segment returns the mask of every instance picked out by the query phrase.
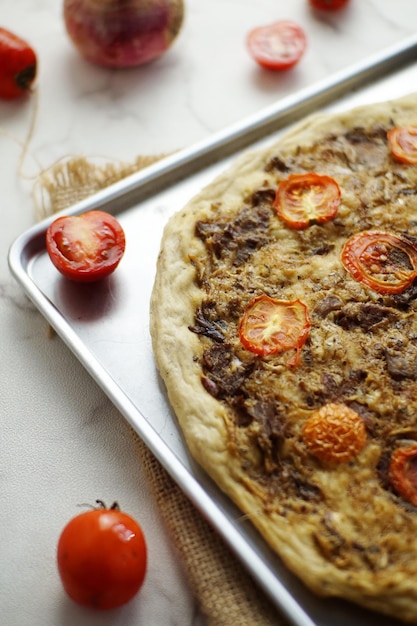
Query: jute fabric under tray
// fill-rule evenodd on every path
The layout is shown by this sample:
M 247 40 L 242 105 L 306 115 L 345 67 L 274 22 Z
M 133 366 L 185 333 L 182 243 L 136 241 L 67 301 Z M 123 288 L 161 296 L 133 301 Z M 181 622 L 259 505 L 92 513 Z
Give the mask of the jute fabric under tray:
M 139 456 L 164 523 L 179 555 L 191 587 L 209 626 L 288 626 L 288 622 L 278 612 L 269 599 L 259 588 L 228 547 L 192 504 L 133 430 L 129 427 L 136 442 Z M 139 157 L 131 164 L 109 162 L 101 163 L 80 157 L 61 161 L 40 174 L 34 188 L 36 212 L 39 219 L 60 211 L 155 161 L 161 157 Z
M 288 622 L 282 618 L 220 537 L 207 522 L 183 493 L 143 442 L 134 434 L 147 479 L 165 525 L 179 555 L 191 587 L 210 626 L 287 626 Z

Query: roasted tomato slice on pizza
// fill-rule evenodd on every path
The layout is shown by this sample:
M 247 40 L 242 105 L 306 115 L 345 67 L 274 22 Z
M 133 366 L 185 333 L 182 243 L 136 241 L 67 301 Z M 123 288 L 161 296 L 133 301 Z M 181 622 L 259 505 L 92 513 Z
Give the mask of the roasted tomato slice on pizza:
M 417 507 L 417 444 L 410 444 L 410 445 L 396 449 L 393 453 L 391 457 L 389 469 L 389 478 L 392 485 L 397 493 L 406 500 Z
M 331 177 L 314 173 L 293 174 L 278 184 L 274 205 L 277 215 L 289 226 L 294 229 L 304 229 L 313 224 L 326 222 L 331 220 L 336 216 L 340 203 L 341 192 L 338 183 Z
M 239 334 L 242 345 L 248 350 L 261 356 L 266 356 L 295 348 L 297 352 L 295 358 L 289 361 L 288 365 L 294 365 L 298 362 L 299 352 L 306 340 L 311 326 L 307 307 L 301 300 L 287 301 L 274 299 L 266 295 L 259 295 L 249 302 L 241 319 L 239 327 Z
M 388 232 L 372 231 L 363 231 L 350 238 L 345 244 L 342 250 L 341 259 L 344 266 L 355 280 L 366 285 L 378 293 L 389 294 L 400 293 L 412 284 L 417 274 L 417 249 L 409 239 Z
M 355 411 L 343 404 L 330 403 L 323 406 L 312 414 L 305 423 L 302 432 L 304 442 L 310 453 L 325 462 L 338 463 L 351 461 L 362 449 L 366 442 L 366 432 L 365 425 L 361 417 Z
M 399 162 L 407 164 L 416 165 L 417 163 L 417 126 L 407 126 L 403 127 L 394 127 L 387 132 L 387 136 L 392 155 Z

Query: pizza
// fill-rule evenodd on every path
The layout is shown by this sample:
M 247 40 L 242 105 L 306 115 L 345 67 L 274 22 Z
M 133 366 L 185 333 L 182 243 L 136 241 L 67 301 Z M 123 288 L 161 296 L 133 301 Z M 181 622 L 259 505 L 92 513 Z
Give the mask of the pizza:
M 296 125 L 270 147 L 246 152 L 170 219 L 164 230 L 151 300 L 150 328 L 156 362 L 190 454 L 245 514 L 284 563 L 312 592 L 325 597 L 340 597 L 412 624 L 417 621 L 417 93 L 393 101 L 376 103 L 333 114 L 317 113 Z

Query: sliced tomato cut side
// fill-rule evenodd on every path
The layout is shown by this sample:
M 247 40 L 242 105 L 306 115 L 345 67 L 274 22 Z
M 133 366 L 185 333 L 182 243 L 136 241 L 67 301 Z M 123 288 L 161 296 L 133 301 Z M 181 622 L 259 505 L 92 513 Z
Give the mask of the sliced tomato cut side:
M 387 134 L 387 137 L 391 152 L 394 158 L 398 161 L 406 164 L 417 165 L 417 126 L 410 125 L 405 127 L 395 127 L 389 130 Z
M 409 239 L 391 233 L 378 231 L 363 231 L 351 237 L 345 244 L 342 250 L 341 257 L 343 265 L 355 280 L 366 285 L 378 293 L 387 294 L 393 294 L 400 293 L 412 284 L 417 274 L 417 249 Z
M 116 269 L 125 251 L 125 236 L 122 227 L 116 218 L 110 214 L 102 211 L 92 210 L 78 216 L 62 216 L 53 221 L 48 228 L 46 234 L 46 249 L 54 265 L 66 278 L 78 282 L 92 282 L 108 276 Z
M 403 498 L 415 506 L 417 506 L 417 443 L 406 447 L 399 448 L 392 453 L 389 468 L 389 479 L 396 492 Z
M 267 69 L 280 71 L 290 69 L 299 62 L 305 51 L 307 43 L 305 32 L 297 23 L 287 20 L 281 20 L 271 24 L 255 28 L 249 32 L 246 43 L 249 51 L 252 57 L 258 64 Z
M 308 173 L 304 174 L 292 174 L 278 185 L 274 205 L 277 215 L 289 226 L 294 229 L 304 229 L 313 224 L 328 222 L 336 216 L 340 205 L 341 190 L 336 180 L 328 176 L 315 173 Z
M 296 348 L 296 356 L 288 362 L 290 366 L 298 363 L 299 353 L 309 334 L 311 325 L 307 306 L 300 300 L 289 301 L 274 299 L 266 295 L 259 295 L 249 302 L 241 319 L 239 327 L 239 334 L 242 345 L 248 350 L 261 356 L 266 356 Z

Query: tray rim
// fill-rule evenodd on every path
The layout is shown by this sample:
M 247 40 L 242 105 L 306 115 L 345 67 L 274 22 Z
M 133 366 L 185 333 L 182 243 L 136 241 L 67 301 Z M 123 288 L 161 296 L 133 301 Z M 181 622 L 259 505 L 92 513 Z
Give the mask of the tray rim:
M 370 81 L 381 78 L 396 68 L 402 68 L 408 63 L 416 62 L 417 56 L 417 33 L 366 58 L 332 74 L 325 78 L 282 98 L 277 102 L 205 138 L 171 154 L 78 202 L 55 214 L 46 218 L 17 237 L 9 248 L 9 267 L 14 275 L 18 274 L 17 249 L 22 246 L 25 235 L 47 226 L 57 215 L 76 214 L 99 207 L 113 213 L 111 206 L 115 199 L 131 204 L 133 194 L 135 202 L 147 194 L 151 194 L 157 182 L 175 183 L 184 176 L 182 172 L 186 168 L 186 177 L 212 163 L 220 150 L 222 157 L 238 152 L 266 136 L 300 119 L 315 110 Z
M 273 131 L 278 132 L 280 123 L 283 127 L 325 104 L 331 102 L 368 81 L 381 78 L 395 69 L 402 69 L 417 58 L 417 34 L 409 38 L 306 88 L 302 89 L 255 114 L 203 140 L 164 158 L 47 218 L 27 229 L 12 242 L 8 254 L 8 263 L 11 273 L 30 299 L 136 432 L 183 491 L 223 538 L 230 548 L 245 565 L 275 604 L 295 626 L 318 626 L 305 612 L 282 582 L 276 578 L 258 555 L 238 532 L 233 524 L 152 427 L 136 405 L 126 395 L 122 389 L 90 353 L 86 354 L 84 344 L 77 334 L 32 279 L 28 271 L 28 263 L 34 252 L 44 249 L 44 236 L 48 225 L 60 215 L 75 215 L 97 208 L 117 214 L 146 196 L 152 196 L 154 188 L 163 181 L 172 185 L 212 164 L 219 152 L 223 158 L 244 149 Z M 117 199 L 118 207 L 115 212 L 112 205 Z

